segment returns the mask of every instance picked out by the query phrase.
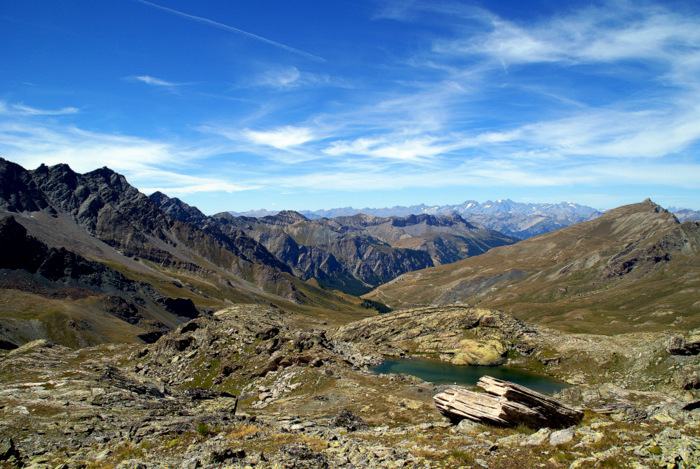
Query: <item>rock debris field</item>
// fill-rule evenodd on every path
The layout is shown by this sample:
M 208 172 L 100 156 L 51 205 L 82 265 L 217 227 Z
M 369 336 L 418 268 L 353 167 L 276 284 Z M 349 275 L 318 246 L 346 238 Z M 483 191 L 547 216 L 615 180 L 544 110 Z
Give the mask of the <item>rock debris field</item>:
M 348 340 L 349 329 L 338 331 L 270 307 L 238 306 L 190 321 L 150 345 L 109 344 L 76 350 L 39 340 L 0 354 L 0 467 L 54 468 L 374 468 L 541 467 L 545 468 L 644 467 L 692 468 L 700 466 L 700 409 L 691 389 L 682 389 L 697 358 L 692 336 L 662 339 L 673 347 L 655 351 L 663 355 L 663 365 L 674 364 L 662 386 L 647 379 L 639 389 L 632 389 L 612 367 L 606 370 L 609 379 L 585 380 L 556 395 L 554 399 L 583 413 L 579 423 L 560 428 L 518 426 L 492 426 L 444 417 L 435 406 L 433 396 L 451 389 L 404 375 L 375 375 L 368 367 L 381 361 L 388 348 L 405 356 L 427 347 L 420 339 L 430 334 L 418 331 L 394 341 L 377 341 L 368 334 Z M 566 349 L 562 342 L 543 340 L 540 328 L 526 329 L 512 321 L 513 331 L 494 327 L 494 316 L 481 311 L 475 324 L 473 309 L 417 311 L 414 315 L 451 314 L 456 328 L 470 332 L 470 340 L 500 340 L 512 365 L 549 362 L 550 372 L 560 377 L 586 376 L 586 368 L 566 369 L 566 356 L 552 362 L 551 355 Z M 516 330 L 529 338 L 518 345 Z M 478 332 L 485 324 L 494 330 Z

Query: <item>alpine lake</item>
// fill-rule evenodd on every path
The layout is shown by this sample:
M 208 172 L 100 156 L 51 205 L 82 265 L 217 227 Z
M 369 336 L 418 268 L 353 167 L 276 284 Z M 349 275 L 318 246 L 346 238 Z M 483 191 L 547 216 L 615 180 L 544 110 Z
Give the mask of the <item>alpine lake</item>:
M 538 392 L 551 395 L 571 385 L 565 382 L 546 376 L 524 370 L 503 366 L 467 366 L 455 365 L 434 359 L 422 358 L 401 358 L 399 359 L 387 359 L 380 365 L 371 368 L 371 370 L 379 374 L 405 374 L 414 376 L 435 384 L 455 384 L 467 386 L 475 386 L 480 377 L 487 375 L 499 379 L 516 383 Z

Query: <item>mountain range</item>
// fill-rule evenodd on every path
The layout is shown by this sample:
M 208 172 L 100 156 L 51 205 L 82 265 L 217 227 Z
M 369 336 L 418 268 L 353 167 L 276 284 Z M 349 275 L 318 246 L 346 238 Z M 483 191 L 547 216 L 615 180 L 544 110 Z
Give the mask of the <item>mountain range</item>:
M 651 201 L 646 201 L 613 209 L 594 219 L 522 241 L 516 244 L 493 249 L 483 255 L 447 265 L 405 274 L 374 290 L 367 298 L 383 301 L 393 308 L 464 303 L 500 309 L 518 317 L 570 331 L 604 331 L 608 333 L 672 328 L 689 329 L 700 326 L 700 273 L 700 223 L 693 221 L 682 223 L 671 213 Z
M 312 220 L 292 211 L 265 218 L 235 217 L 225 213 L 210 217 L 179 200 L 157 192 L 148 198 L 111 169 L 103 168 L 80 175 L 64 164 L 30 170 L 0 158 L 0 244 L 5 255 L 0 265 L 0 294 L 5 302 L 0 332 L 2 339 L 14 345 L 45 336 L 74 347 L 105 341 L 153 340 L 165 331 L 201 312 L 233 303 L 261 303 L 318 316 L 356 317 L 370 314 L 356 297 L 347 296 L 337 290 L 359 295 L 406 272 L 451 262 L 485 252 L 489 248 L 515 242 L 512 238 L 468 222 L 458 216 L 437 218 L 429 215 L 384 219 L 368 216 L 356 216 L 341 220 Z M 25 254 L 14 258 L 10 256 L 20 245 Z
M 325 286 L 352 294 L 361 294 L 406 272 L 448 263 L 483 253 L 493 247 L 515 243 L 517 239 L 466 221 L 458 215 L 439 217 L 424 214 L 384 218 L 367 215 L 357 215 L 345 217 L 309 219 L 298 212 L 284 211 L 277 214 L 258 218 L 254 217 L 235 216 L 225 212 L 209 217 L 178 199 L 168 197 L 160 192 L 151 195 L 151 199 L 170 217 L 202 228 L 216 230 L 234 239 L 239 232 L 257 241 L 300 278 L 305 280 L 314 279 Z
M 488 201 L 481 203 L 471 200 L 457 205 L 429 205 L 397 206 L 390 208 L 369 208 L 357 209 L 349 207 L 326 210 L 306 211 L 299 212 L 310 219 L 345 217 L 361 214 L 379 217 L 404 217 L 412 215 L 421 215 L 448 216 L 459 215 L 469 221 L 518 239 L 523 239 L 594 218 L 603 213 L 593 208 L 570 202 L 562 202 L 558 204 L 538 203 L 520 203 L 509 200 Z M 271 216 L 277 213 L 263 210 L 242 213 L 230 212 L 234 215 L 260 217 Z
M 518 317 L 573 331 L 615 330 L 698 327 L 698 222 L 681 222 L 671 213 L 648 200 L 600 214 L 572 203 L 551 206 L 547 220 L 577 216 L 590 219 L 521 241 L 472 221 L 477 215 L 496 224 L 500 215 L 541 207 L 504 201 L 492 204 L 466 203 L 462 209 L 482 212 L 469 216 L 424 214 L 384 217 L 365 214 L 313 219 L 292 210 L 262 217 L 235 216 L 227 212 L 209 216 L 179 200 L 158 192 L 146 197 L 108 167 L 79 175 L 65 164 L 28 170 L 0 158 L 0 301 L 3 305 L 0 321 L 0 343 L 10 346 L 45 337 L 73 346 L 122 341 L 151 341 L 194 316 L 237 302 L 269 305 L 339 323 L 374 314 L 367 306 L 380 310 L 459 302 L 502 309 Z
M 349 207 L 310 211 L 304 210 L 299 212 L 309 219 L 342 217 L 363 214 L 385 217 L 401 217 L 424 214 L 443 216 L 458 214 L 470 222 L 477 223 L 485 227 L 519 239 L 525 239 L 600 216 L 604 211 L 571 202 L 562 202 L 557 204 L 543 203 L 520 203 L 507 199 L 480 203 L 471 199 L 457 205 L 430 205 L 422 204 L 410 206 L 396 206 L 389 208 L 364 208 L 360 209 Z M 700 211 L 683 208 L 669 207 L 668 209 L 682 222 L 700 220 Z M 243 212 L 228 212 L 236 216 L 263 217 L 275 215 L 280 212 L 262 209 Z

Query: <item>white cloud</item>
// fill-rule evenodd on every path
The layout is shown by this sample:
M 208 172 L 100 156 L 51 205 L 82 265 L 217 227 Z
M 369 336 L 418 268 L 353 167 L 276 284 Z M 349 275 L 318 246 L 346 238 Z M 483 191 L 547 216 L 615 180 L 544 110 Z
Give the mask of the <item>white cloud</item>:
M 348 165 L 352 170 L 340 167 L 335 170 L 321 170 L 299 175 L 284 175 L 263 181 L 263 185 L 301 190 L 312 192 L 327 188 L 342 191 L 395 191 L 405 189 L 436 189 L 452 187 L 481 188 L 547 188 L 560 187 L 564 188 L 582 185 L 589 187 L 609 187 L 669 185 L 690 190 L 696 189 L 700 174 L 700 164 L 678 164 L 663 162 L 640 165 L 623 164 L 615 160 L 590 163 L 586 161 L 579 164 L 564 161 L 548 162 L 548 170 L 543 172 L 541 164 L 531 164 L 529 159 L 518 163 L 514 157 L 497 160 L 491 158 L 471 160 L 460 165 L 443 168 L 403 169 L 375 166 L 367 167 Z
M 79 113 L 79 109 L 74 107 L 65 107 L 60 109 L 54 110 L 39 109 L 21 104 L 9 104 L 0 100 L 0 115 L 17 116 L 46 116 L 67 115 Z
M 147 180 L 166 180 L 169 182 L 159 187 L 140 186 L 140 190 L 147 194 L 159 191 L 172 196 L 182 196 L 203 193 L 221 192 L 232 193 L 257 189 L 261 186 L 253 185 L 234 184 L 223 179 L 215 177 L 192 176 L 171 172 L 158 172 L 154 178 L 148 177 L 142 177 L 145 185 Z
M 547 148 L 562 155 L 585 155 L 603 158 L 656 158 L 680 152 L 700 139 L 700 106 L 691 106 L 683 110 L 678 107 L 673 111 L 624 111 L 595 109 L 580 113 L 570 117 L 524 125 L 516 131 L 506 134 L 498 134 L 500 138 L 499 143 L 510 144 L 516 143 L 527 148 Z
M 332 142 L 330 146 L 322 151 L 327 154 L 333 156 L 356 155 L 365 156 L 373 158 L 382 158 L 407 162 L 419 162 L 432 159 L 451 150 L 451 146 L 440 142 L 437 138 L 429 136 L 421 136 L 385 135 L 379 138 L 372 137 L 368 138 L 364 137 L 353 140 L 338 141 Z
M 296 67 L 287 67 L 289 68 L 271 70 L 262 75 L 262 76 L 259 80 L 259 84 L 267 86 L 282 88 L 288 88 L 299 84 L 301 74 Z
M 582 63 L 598 63 L 628 60 L 650 60 L 668 65 L 673 69 L 690 66 L 684 58 L 697 57 L 700 44 L 700 29 L 695 18 L 684 17 L 670 10 L 659 7 L 621 2 L 608 2 L 602 6 L 586 8 L 555 17 L 550 17 L 533 24 L 520 24 L 485 13 L 480 19 L 481 25 L 486 31 L 463 28 L 462 36 L 449 40 L 441 39 L 434 42 L 433 51 L 446 57 L 457 57 L 466 55 L 492 58 L 494 65 L 527 64 L 557 62 L 567 65 Z M 476 17 L 470 13 L 464 20 L 474 21 Z
M 125 175 L 130 183 L 147 193 L 159 190 L 169 194 L 186 195 L 202 192 L 237 192 L 258 188 L 256 184 L 234 184 L 220 176 L 194 175 L 188 174 L 194 161 L 221 152 L 221 147 L 202 145 L 196 148 L 181 147 L 175 144 L 135 137 L 106 134 L 86 131 L 76 127 L 52 126 L 44 124 L 9 122 L 0 122 L 0 155 L 27 168 L 35 168 L 42 164 L 52 165 L 65 163 L 77 172 L 84 173 L 105 166 Z
M 180 85 L 177 83 L 171 82 L 157 78 L 146 75 L 136 76 L 132 78 L 136 80 L 140 81 L 146 84 L 156 86 L 171 87 L 175 87 Z
M 263 131 L 245 130 L 242 135 L 247 140 L 256 144 L 270 146 L 279 149 L 287 149 L 299 146 L 315 139 L 311 129 L 304 127 L 284 126 L 273 130 Z
M 75 127 L 52 126 L 12 122 L 0 122 L 0 148 L 7 158 L 32 168 L 42 163 L 52 164 L 67 163 L 77 171 L 82 172 L 91 170 L 104 165 L 104 161 L 110 161 L 110 168 L 120 171 L 136 172 L 150 166 L 171 162 L 172 156 L 166 144 L 133 137 L 88 132 Z

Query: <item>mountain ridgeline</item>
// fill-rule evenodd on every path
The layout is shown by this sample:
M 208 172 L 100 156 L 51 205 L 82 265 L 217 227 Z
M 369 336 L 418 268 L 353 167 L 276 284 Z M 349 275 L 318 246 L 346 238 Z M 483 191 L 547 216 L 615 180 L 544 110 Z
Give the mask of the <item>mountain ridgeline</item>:
M 530 320 L 571 331 L 605 331 L 609 333 L 671 328 L 688 329 L 700 326 L 698 294 L 700 283 L 697 267 L 700 263 L 700 223 L 693 221 L 680 223 L 674 215 L 647 199 L 641 203 L 624 206 L 610 211 L 595 219 L 525 240 L 513 245 L 496 248 L 478 257 L 401 276 L 373 291 L 367 298 L 381 301 L 396 309 L 421 305 L 465 303 L 504 310 L 521 319 Z
M 235 216 L 227 212 L 209 216 L 181 201 L 158 192 L 146 197 L 119 175 L 106 167 L 80 175 L 64 164 L 30 170 L 0 158 L 0 303 L 0 347 L 9 348 L 43 337 L 74 347 L 104 342 L 152 341 L 192 317 L 236 303 L 267 305 L 341 324 L 374 314 L 366 305 L 386 305 L 393 309 L 462 303 L 501 309 L 520 318 L 575 332 L 606 331 L 677 329 L 699 327 L 698 313 L 700 224 L 692 220 L 681 224 L 675 216 L 649 200 L 598 214 L 574 204 L 559 204 L 557 210 L 590 219 L 521 241 L 473 221 L 483 216 L 492 226 L 505 209 L 509 217 L 534 205 L 499 201 L 500 207 L 466 204 L 462 209 L 489 213 L 436 215 L 427 213 L 386 217 L 364 214 L 312 219 L 293 210 L 261 217 Z
M 570 202 L 564 202 L 556 204 L 542 203 L 520 203 L 509 200 L 486 201 L 482 203 L 469 200 L 457 205 L 431 205 L 397 206 L 389 208 L 367 208 L 359 209 L 348 207 L 325 210 L 305 211 L 300 212 L 310 219 L 347 217 L 359 214 L 372 215 L 378 217 L 407 217 L 413 215 L 431 215 L 441 217 L 459 215 L 473 223 L 477 223 L 484 227 L 518 239 L 524 239 L 595 218 L 603 213 L 593 208 Z M 259 217 L 271 216 L 277 213 L 264 210 L 230 214 Z
M 155 193 L 150 197 L 168 215 L 181 221 L 192 223 L 201 228 L 216 230 L 230 237 L 236 237 L 242 233 L 260 243 L 299 278 L 306 280 L 314 278 L 324 286 L 353 294 L 361 294 L 404 273 L 453 262 L 483 253 L 494 247 L 515 243 L 517 239 L 466 221 L 460 216 L 438 217 L 426 214 L 384 218 L 361 214 L 345 217 L 310 219 L 297 212 L 287 211 L 264 217 L 238 217 L 225 212 L 207 218 L 197 209 L 161 193 Z
M 0 240 L 5 257 L 0 269 L 0 298 L 5 306 L 0 317 L 0 340 L 16 345 L 39 338 L 47 338 L 73 346 L 82 346 L 107 341 L 115 342 L 154 338 L 202 311 L 218 309 L 230 303 L 262 303 L 305 312 L 337 310 L 367 314 L 359 305 L 359 300 L 347 298 L 295 277 L 288 266 L 279 260 L 262 245 L 239 230 L 225 234 L 215 229 L 204 229 L 168 216 L 157 204 L 129 184 L 124 177 L 106 168 L 83 174 L 74 173 L 67 165 L 45 166 L 29 171 L 14 163 L 0 159 L 0 217 L 3 227 Z M 12 261 L 10 255 L 16 250 L 27 251 Z
M 427 215 L 385 219 L 369 216 L 312 220 L 292 211 L 261 219 L 220 214 L 210 218 L 197 209 L 158 192 L 148 197 L 129 184 L 124 177 L 105 167 L 82 175 L 63 164 L 27 170 L 12 162 L 0 159 L 0 219 L 4 261 L 0 268 L 0 294 L 7 305 L 0 320 L 0 339 L 15 345 L 39 338 L 49 338 L 75 347 L 106 341 L 151 340 L 202 311 L 214 310 L 231 303 L 259 303 L 322 316 L 334 310 L 333 320 L 370 315 L 360 300 L 337 291 L 359 295 L 402 274 L 483 253 L 492 247 L 512 243 L 517 240 L 467 222 L 458 216 L 437 219 Z M 24 253 L 11 262 L 16 249 Z

